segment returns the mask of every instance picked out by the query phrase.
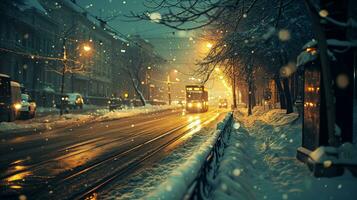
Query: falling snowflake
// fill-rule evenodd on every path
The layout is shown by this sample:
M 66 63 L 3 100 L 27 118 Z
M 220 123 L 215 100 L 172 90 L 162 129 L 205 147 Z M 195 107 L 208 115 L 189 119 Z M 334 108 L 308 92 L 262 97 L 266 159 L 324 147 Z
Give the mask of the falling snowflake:
M 235 124 L 234 122 L 233 128 L 237 130 L 238 129 L 240 128 L 240 125 L 237 121 Z
M 159 23 L 162 18 L 160 13 L 156 12 L 148 14 L 149 17 L 152 22 Z
M 234 169 L 233 171 L 233 175 L 236 176 L 240 176 L 241 172 L 241 170 L 239 169 Z
M 319 11 L 319 15 L 324 18 L 328 16 L 329 14 L 330 13 L 326 10 L 324 9 Z
M 291 36 L 289 30 L 285 29 L 281 29 L 278 33 L 278 36 L 280 40 L 285 42 L 286 41 L 290 40 Z

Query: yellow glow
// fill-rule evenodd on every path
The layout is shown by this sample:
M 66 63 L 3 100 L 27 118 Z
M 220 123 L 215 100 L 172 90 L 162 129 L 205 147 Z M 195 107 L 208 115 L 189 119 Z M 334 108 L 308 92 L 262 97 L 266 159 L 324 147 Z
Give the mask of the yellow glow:
M 315 55 L 317 53 L 317 49 L 313 47 L 308 48 L 306 50 L 307 52 L 313 54 L 311 55 Z
M 128 93 L 125 93 L 124 96 L 126 98 L 128 98 Z
M 16 171 L 17 170 L 20 171 L 18 170 L 23 170 L 27 168 L 27 167 L 19 165 L 14 167 Z
M 19 173 L 9 177 L 5 180 L 8 182 L 11 182 L 21 180 L 28 176 L 32 174 L 31 172 L 27 171 L 25 172 Z
M 192 108 L 193 104 L 192 103 L 188 103 L 188 107 L 191 108 Z
M 91 51 L 93 49 L 88 45 L 84 45 L 83 48 L 84 51 L 87 52 Z
M 14 103 L 14 108 L 17 110 L 21 109 L 21 107 L 22 107 L 20 103 L 16 103 L 15 105 Z
M 21 189 L 23 187 L 19 185 L 11 185 L 10 188 L 15 189 Z
M 206 44 L 207 49 L 208 47 L 210 50 L 213 46 L 213 44 L 209 42 Z

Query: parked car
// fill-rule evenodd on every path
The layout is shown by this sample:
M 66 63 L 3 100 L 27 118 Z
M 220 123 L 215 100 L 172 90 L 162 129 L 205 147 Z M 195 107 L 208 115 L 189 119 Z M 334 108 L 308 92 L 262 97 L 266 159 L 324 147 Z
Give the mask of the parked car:
M 13 81 L 12 82 L 10 77 L 9 76 L 4 74 L 0 74 L 0 121 L 6 121 L 10 122 L 13 121 L 18 118 L 20 114 L 21 104 L 21 97 L 20 84 L 17 82 Z
M 110 98 L 109 102 L 108 100 L 108 105 L 109 111 L 112 111 L 117 109 L 121 109 L 122 107 L 122 100 L 119 98 Z
M 219 102 L 219 108 L 228 108 L 228 103 L 227 99 L 220 99 Z
M 69 93 L 67 94 L 68 98 L 68 106 L 73 109 L 80 108 L 78 109 L 83 109 L 84 101 L 82 95 L 78 93 Z
M 21 105 L 20 114 L 21 118 L 30 119 L 30 118 L 34 118 L 36 113 L 36 104 L 28 94 L 21 94 Z

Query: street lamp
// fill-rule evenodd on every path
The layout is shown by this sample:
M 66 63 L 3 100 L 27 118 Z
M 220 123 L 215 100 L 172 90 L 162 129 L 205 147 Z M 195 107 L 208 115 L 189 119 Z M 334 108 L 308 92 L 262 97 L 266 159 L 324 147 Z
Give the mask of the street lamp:
M 209 50 L 210 49 L 213 47 L 213 44 L 209 42 L 206 44 L 206 46 Z
M 90 46 L 86 44 L 83 45 L 83 50 L 86 52 L 90 52 L 92 50 L 91 46 Z
M 66 42 L 66 38 L 68 34 L 69 34 L 72 29 L 72 28 L 68 30 L 62 40 L 63 40 L 63 56 L 62 60 L 63 64 L 62 74 L 61 83 L 61 100 L 60 115 L 63 115 L 64 107 L 64 88 L 65 74 L 67 70 L 67 62 L 68 60 L 67 55 Z M 82 50 L 87 54 L 91 52 L 92 52 L 92 48 L 90 45 L 86 44 L 84 44 Z M 79 54 L 82 55 L 82 53 Z

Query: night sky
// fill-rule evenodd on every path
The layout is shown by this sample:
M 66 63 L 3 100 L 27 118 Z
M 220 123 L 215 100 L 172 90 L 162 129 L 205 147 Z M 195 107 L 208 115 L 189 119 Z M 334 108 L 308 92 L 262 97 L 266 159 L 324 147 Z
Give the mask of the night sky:
M 178 31 L 150 21 L 136 21 L 125 16 L 130 14 L 131 11 L 135 13 L 141 13 L 148 10 L 147 9 L 144 4 L 145 0 L 76 0 L 80 5 L 85 8 L 91 13 L 96 15 L 106 20 L 116 14 L 117 17 L 109 21 L 108 24 L 127 36 L 134 35 L 139 35 L 154 45 L 156 51 L 164 58 L 169 61 L 169 68 L 176 69 L 180 72 L 177 77 L 182 80 L 180 88 L 183 89 L 185 84 L 192 82 L 189 75 L 197 68 L 196 62 L 208 52 L 206 45 L 207 42 L 201 35 L 202 30 L 196 30 L 188 32 L 182 31 Z M 221 95 L 225 95 L 227 92 L 225 87 L 221 83 L 221 81 L 215 81 L 211 80 L 205 85 L 209 88 L 216 88 L 221 91 L 225 91 Z
M 191 51 L 194 51 L 197 45 L 191 41 L 189 41 L 190 37 L 195 38 L 196 34 L 199 30 L 192 32 L 177 31 L 159 24 L 149 21 L 136 21 L 125 16 L 130 14 L 130 12 L 141 13 L 147 10 L 147 9 L 144 5 L 145 0 L 76 0 L 80 5 L 84 7 L 90 12 L 104 19 L 108 19 L 114 15 L 118 16 L 107 23 L 114 27 L 119 31 L 127 36 L 134 35 L 139 35 L 143 38 L 146 39 L 154 45 L 157 52 L 163 56 L 166 60 L 175 60 L 179 65 L 192 64 L 191 62 L 187 63 L 187 55 L 192 55 Z M 186 59 L 182 61 L 181 57 L 186 57 Z M 191 61 L 198 60 L 194 58 Z

